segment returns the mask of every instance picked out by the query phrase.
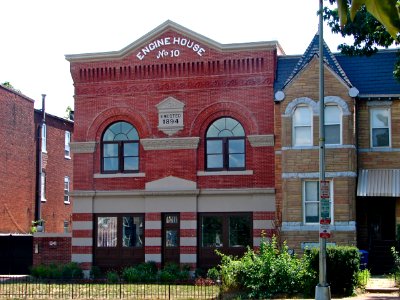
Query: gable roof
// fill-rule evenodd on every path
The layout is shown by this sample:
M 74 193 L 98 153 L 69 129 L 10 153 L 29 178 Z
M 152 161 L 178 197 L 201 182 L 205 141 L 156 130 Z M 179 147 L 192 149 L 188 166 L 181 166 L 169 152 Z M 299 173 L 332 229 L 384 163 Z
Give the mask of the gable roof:
M 371 56 L 349 56 L 338 53 L 332 53 L 324 42 L 324 62 L 347 83 L 350 87 L 355 86 L 359 91 L 358 97 L 363 98 L 392 97 L 400 97 L 400 82 L 395 79 L 393 75 L 394 65 L 397 59 L 397 49 L 393 50 L 381 50 Z M 307 65 L 314 55 L 318 55 L 319 47 L 319 40 L 318 35 L 315 35 L 312 41 L 303 55 L 278 56 L 276 76 L 274 86 L 275 91 L 283 90 L 306 65 Z
M 277 41 L 253 42 L 247 43 L 243 43 L 221 44 L 215 41 L 182 26 L 170 20 L 168 20 L 163 23 L 140 38 L 122 49 L 117 51 L 93 53 L 73 54 L 65 55 L 66 60 L 71 62 L 78 61 L 92 61 L 110 59 L 119 59 L 129 54 L 134 50 L 143 46 L 152 41 L 157 37 L 164 33 L 165 31 L 172 30 L 185 35 L 203 43 L 211 47 L 222 51 L 256 49 L 266 49 L 277 48 L 279 53 L 285 53 Z
M 316 54 L 319 58 L 320 53 L 319 52 L 319 35 L 320 34 L 316 33 L 311 42 L 304 53 L 300 58 L 289 76 L 284 83 L 281 89 L 284 89 L 293 79 L 312 59 Z M 347 85 L 351 87 L 352 85 L 349 79 L 344 71 L 330 50 L 324 40 L 323 43 L 323 53 L 324 63 L 344 81 Z

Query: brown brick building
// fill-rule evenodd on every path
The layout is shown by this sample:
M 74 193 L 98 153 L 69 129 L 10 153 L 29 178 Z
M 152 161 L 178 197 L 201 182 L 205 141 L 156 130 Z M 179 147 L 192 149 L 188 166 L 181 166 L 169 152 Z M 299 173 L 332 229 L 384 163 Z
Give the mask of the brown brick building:
M 75 87 L 75 133 L 72 148 L 74 155 L 74 198 L 72 259 L 87 268 L 94 264 L 103 267 L 125 266 L 153 260 L 161 265 L 168 262 L 188 264 L 194 268 L 214 265 L 218 260 L 215 249 L 234 254 L 243 253 L 247 246 L 258 247 L 263 230 L 268 237 L 273 234 L 276 207 L 275 203 L 273 89 L 277 54 L 281 47 L 275 42 L 222 45 L 169 21 L 118 52 L 68 55 Z
M 329 183 L 331 211 L 331 237 L 327 242 L 338 245 L 356 245 L 361 249 L 368 251 L 370 266 L 373 272 L 388 272 L 390 265 L 390 247 L 394 245 L 396 237 L 396 224 L 400 223 L 399 131 L 400 85 L 393 77 L 392 73 L 396 52 L 391 50 L 381 52 L 371 57 L 349 57 L 332 54 L 325 43 L 324 47 L 325 103 L 325 175 Z M 288 241 L 288 245 L 298 252 L 318 244 L 319 232 L 319 122 L 320 113 L 319 98 L 319 69 L 318 34 L 302 56 L 283 56 L 278 58 L 278 70 L 275 85 L 276 93 L 275 104 L 276 197 L 280 212 L 282 238 Z

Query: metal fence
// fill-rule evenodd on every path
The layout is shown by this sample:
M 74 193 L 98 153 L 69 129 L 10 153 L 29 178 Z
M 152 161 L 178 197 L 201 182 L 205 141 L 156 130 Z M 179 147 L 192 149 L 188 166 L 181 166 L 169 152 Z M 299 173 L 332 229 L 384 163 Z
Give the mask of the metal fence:
M 11 277 L 4 276 L 0 278 L 0 298 L 13 299 L 121 299 L 125 298 L 130 299 L 218 299 L 220 296 L 220 286 L 216 285 L 188 283 L 184 284 L 152 283 L 127 283 L 122 281 L 115 283 L 110 283 L 106 281 L 82 280 L 50 280 L 36 279 L 28 276 L 24 277 Z

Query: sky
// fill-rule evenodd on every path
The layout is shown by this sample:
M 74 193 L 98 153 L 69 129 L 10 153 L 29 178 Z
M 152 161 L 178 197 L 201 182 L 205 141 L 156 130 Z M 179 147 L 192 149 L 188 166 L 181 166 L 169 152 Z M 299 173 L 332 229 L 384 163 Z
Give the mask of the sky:
M 318 17 L 316 13 L 319 6 L 319 0 L 250 0 L 244 1 L 228 0 L 53 0 L 14 0 L 3 2 L 0 12 L 0 26 L 2 33 L 0 48 L 0 83 L 9 82 L 17 89 L 27 96 L 35 100 L 35 108 L 41 108 L 41 95 L 46 94 L 46 112 L 64 118 L 67 106 L 73 107 L 74 88 L 69 69 L 69 63 L 65 58 L 66 54 L 118 51 L 140 38 L 167 20 L 170 20 L 195 32 L 222 44 L 267 41 L 278 41 L 286 54 L 302 54 L 305 50 L 318 30 Z M 328 27 L 324 25 L 324 38 L 333 53 L 337 51 L 337 45 L 346 41 L 339 35 L 332 34 Z

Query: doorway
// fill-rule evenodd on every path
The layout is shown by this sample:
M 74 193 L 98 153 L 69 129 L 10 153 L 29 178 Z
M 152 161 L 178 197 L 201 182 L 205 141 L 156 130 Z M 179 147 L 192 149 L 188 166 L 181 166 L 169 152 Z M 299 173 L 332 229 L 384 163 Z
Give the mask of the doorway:
M 179 266 L 180 260 L 180 218 L 179 213 L 163 213 L 162 230 L 162 265 L 164 266 L 170 263 L 178 264 Z
M 369 251 L 369 256 L 368 267 L 373 274 L 380 274 L 389 273 L 393 265 L 393 260 L 390 249 L 395 245 L 396 225 L 395 210 L 396 198 L 392 197 L 359 197 L 357 200 L 357 225 L 358 247 L 359 249 Z

